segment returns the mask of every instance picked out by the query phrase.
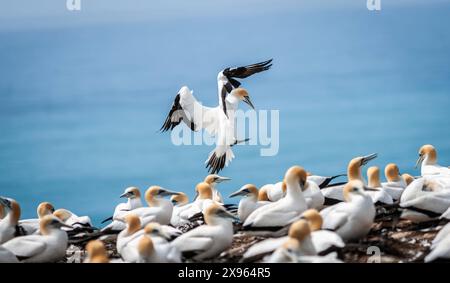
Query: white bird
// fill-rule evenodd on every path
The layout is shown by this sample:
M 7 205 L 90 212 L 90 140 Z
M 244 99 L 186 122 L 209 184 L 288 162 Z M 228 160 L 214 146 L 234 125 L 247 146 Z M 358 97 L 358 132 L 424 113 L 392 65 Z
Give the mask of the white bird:
M 283 181 L 272 184 L 266 184 L 262 186 L 260 190 L 262 195 L 266 197 L 269 201 L 275 202 L 279 200 L 285 196 L 286 194 L 286 188 L 287 190 L 286 183 Z
M 109 220 L 113 221 L 100 231 L 122 231 L 126 226 L 123 221 L 123 217 L 132 210 L 137 208 L 142 207 L 141 195 L 140 190 L 136 187 L 129 187 L 125 189 L 124 193 L 120 195 L 120 198 L 127 198 L 127 202 L 118 204 L 115 208 L 113 216 L 106 219 L 101 222 L 103 223 Z
M 430 175 L 438 175 L 442 174 L 446 175 L 450 175 L 450 169 L 441 165 L 437 164 L 437 152 L 433 145 L 428 144 L 422 146 L 419 150 L 419 157 L 416 163 L 416 167 L 420 165 L 421 167 L 421 176 Z
M 40 221 L 40 235 L 29 235 L 17 237 L 3 244 L 3 247 L 12 252 L 21 262 L 32 263 L 40 263 L 55 262 L 63 258 L 66 254 L 66 250 L 68 242 L 68 237 L 66 232 L 61 230 L 60 228 L 69 226 L 60 221 L 58 218 L 52 215 L 46 215 Z
M 337 248 L 343 248 L 345 244 L 339 235 L 334 232 L 325 230 L 321 230 L 323 221 L 321 216 L 316 209 L 308 209 L 301 215 L 301 219 L 307 220 L 311 231 L 311 240 L 315 249 L 318 254 L 324 255 L 329 253 Z M 272 252 L 288 240 L 289 236 L 285 236 L 283 237 L 266 239 L 253 245 L 247 250 L 243 256 L 244 261 L 245 260 L 253 258 Z M 291 226 L 289 232 L 293 236 L 296 226 Z
M 376 158 L 378 154 L 374 153 L 366 156 L 358 157 L 352 159 L 349 163 L 347 169 L 347 175 L 348 181 L 359 180 L 364 183 L 365 182 L 362 176 L 361 171 L 361 167 L 365 165 L 370 161 Z M 344 197 L 343 190 L 345 185 L 337 185 L 333 186 L 329 186 L 325 188 L 321 189 L 321 191 L 325 198 L 325 205 L 330 205 L 335 204 L 339 202 L 344 201 Z
M 223 177 L 216 174 L 211 174 L 206 177 L 205 176 L 204 182 L 208 183 L 211 186 L 213 194 L 212 199 L 220 203 L 223 203 L 223 198 L 220 192 L 217 190 L 216 185 L 222 182 L 231 180 L 231 179 L 227 177 Z
M 404 191 L 400 199 L 400 205 L 403 209 L 401 216 L 401 218 L 410 220 L 414 222 L 419 222 L 431 220 L 442 215 L 450 206 L 450 189 L 444 187 L 433 178 L 425 176 L 412 182 Z
M 359 180 L 354 180 L 346 184 L 344 188 L 344 197 L 346 201 L 323 209 L 320 213 L 323 219 L 323 229 L 335 231 L 344 241 L 355 240 L 365 236 L 370 230 L 374 220 L 376 211 L 373 203 L 371 197 L 366 194 L 364 190 L 372 190 L 365 187 L 363 183 Z
M 204 211 L 204 216 L 206 224 L 195 228 L 180 236 L 170 243 L 171 245 L 177 248 L 180 252 L 185 253 L 189 252 L 197 254 L 192 258 L 195 260 L 200 260 L 210 258 L 216 256 L 226 249 L 231 246 L 233 238 L 233 225 L 231 220 L 236 220 L 235 216 L 228 212 L 221 206 L 217 204 L 212 204 Z
M 66 224 L 72 227 L 72 229 L 81 228 L 92 227 L 92 223 L 90 217 L 88 216 L 78 216 L 72 212 L 66 209 L 59 209 L 55 211 L 54 210 L 53 214 Z
M 90 240 L 86 246 L 86 249 L 88 257 L 84 260 L 84 263 L 109 263 L 109 261 L 108 254 L 102 241 L 98 240 Z
M 19 263 L 19 261 L 18 259 L 13 253 L 2 246 L 0 244 L 0 263 Z
M 404 180 L 406 184 L 406 186 L 407 186 L 415 180 L 415 178 L 411 175 L 407 173 L 404 173 L 403 172 L 402 177 Z
M 189 205 L 189 207 L 180 212 L 180 217 L 184 222 L 187 221 L 195 215 L 205 211 L 208 206 L 215 203 L 220 204 L 212 200 L 212 188 L 208 183 L 202 182 L 197 184 L 195 189 L 197 196 L 194 202 Z
M 425 262 L 429 262 L 440 259 L 450 259 L 450 223 L 447 223 L 439 232 L 435 237 L 433 241 L 432 242 L 431 251 L 425 258 Z
M 167 241 L 170 237 L 164 230 L 164 226 L 162 226 L 157 223 L 149 223 L 144 229 L 144 235 L 139 239 L 138 246 L 138 250 L 139 258 L 137 262 L 142 263 L 181 263 L 181 253 L 173 246 Z
M 406 187 L 408 185 L 407 184 L 404 178 L 400 175 L 398 166 L 394 163 L 390 163 L 386 165 L 385 170 L 385 175 L 387 182 L 384 182 L 381 184 L 385 191 L 395 200 L 396 200 L 400 199 L 401 195 Z
M 307 204 L 307 208 L 322 209 L 325 202 L 325 198 L 321 191 L 321 190 L 318 185 L 314 182 L 307 179 L 305 186 L 306 186 L 306 189 L 303 194 Z
M 18 236 L 18 222 L 20 218 L 21 212 L 20 206 L 16 201 L 12 199 L 7 199 L 0 196 L 0 202 L 8 211 L 7 215 L 0 221 L 0 245 L 12 239 L 16 236 Z
M 374 204 L 379 204 L 377 203 L 386 204 L 393 204 L 393 199 L 391 195 L 383 188 L 380 182 L 379 174 L 379 169 L 377 166 L 373 166 L 368 168 L 367 172 L 368 182 L 368 187 L 369 187 L 375 190 L 373 191 L 366 191 L 366 195 L 367 194 L 371 197 Z
M 243 229 L 250 229 L 255 228 L 259 229 L 264 228 L 268 228 L 272 229 L 278 227 L 283 227 L 298 219 L 301 213 L 307 209 L 307 204 L 302 192 L 308 188 L 306 171 L 301 166 L 293 166 L 285 173 L 285 180 L 287 187 L 287 191 L 286 196 L 279 200 L 279 201 L 268 204 L 255 210 L 248 216 L 243 225 Z
M 238 196 L 242 196 L 238 206 L 238 215 L 241 222 L 244 222 L 249 215 L 255 210 L 260 207 L 266 205 L 270 203 L 269 201 L 258 201 L 258 197 L 259 193 L 255 185 L 251 184 L 247 184 L 242 186 L 239 190 L 231 194 L 229 197 L 230 198 Z
M 47 215 L 51 215 L 55 210 L 55 209 L 51 203 L 47 202 L 43 202 L 38 205 L 37 210 L 37 214 L 38 218 L 19 220 L 19 225 L 23 230 L 25 235 L 37 234 L 39 233 L 40 221 L 43 217 Z
M 178 195 L 172 195 L 170 199 L 173 205 L 173 210 L 170 222 L 170 224 L 176 227 L 185 224 L 189 222 L 190 221 L 181 218 L 180 215 L 183 211 L 190 208 L 192 204 L 193 203 L 189 203 L 189 199 L 187 195 L 180 191 Z
M 145 231 L 141 228 L 141 224 L 138 216 L 132 213 L 130 213 L 124 217 L 126 224 L 126 228 L 119 233 L 117 237 L 116 247 L 118 252 L 121 256 L 124 261 L 132 263 L 139 261 L 139 255 L 137 247 L 139 242 L 140 236 L 141 238 Z

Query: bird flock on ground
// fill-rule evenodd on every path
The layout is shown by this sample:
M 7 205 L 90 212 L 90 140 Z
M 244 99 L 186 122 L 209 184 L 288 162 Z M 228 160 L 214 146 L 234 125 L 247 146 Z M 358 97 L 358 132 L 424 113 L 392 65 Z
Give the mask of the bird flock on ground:
M 225 204 L 218 185 L 230 179 L 212 173 L 195 186 L 196 197 L 190 202 L 185 192 L 175 192 L 159 186 L 151 186 L 145 192 L 144 197 L 146 204 L 142 203 L 140 190 L 135 187 L 126 188 L 121 196 L 126 202 L 118 204 L 113 212 L 113 216 L 104 221 L 112 221 L 101 229 L 92 226 L 89 216 L 79 216 L 66 209 L 55 209 L 52 204 L 45 202 L 37 206 L 37 219 L 21 219 L 20 204 L 15 200 L 5 196 L 0 197 L 0 262 L 56 262 L 64 260 L 69 243 L 77 243 L 85 247 L 87 255 L 83 261 L 87 263 L 126 262 L 135 263 L 155 263 L 200 262 L 213 259 L 231 247 L 234 239 L 240 235 L 265 235 L 265 239 L 252 244 L 243 254 L 241 262 L 341 262 L 337 252 L 348 244 L 359 240 L 368 234 L 377 215 L 387 208 L 396 209 L 400 218 L 417 223 L 440 219 L 450 219 L 450 169 L 437 164 L 437 151 L 431 144 L 420 147 L 417 165 L 421 166 L 421 175 L 414 177 L 408 174 L 401 174 L 397 166 L 391 162 L 384 168 L 386 181 L 380 182 L 380 168 L 373 166 L 367 169 L 367 182 L 363 176 L 361 169 L 378 155 L 372 154 L 351 159 L 347 168 L 346 181 L 336 182 L 342 175 L 327 177 L 315 175 L 296 165 L 287 169 L 284 176 L 272 184 L 267 184 L 258 189 L 255 185 L 245 184 L 229 196 L 241 198 L 238 205 Z M 450 224 L 446 224 L 435 237 L 424 262 L 450 258 Z M 115 247 L 120 258 L 110 258 L 104 243 L 107 239 L 114 239 Z

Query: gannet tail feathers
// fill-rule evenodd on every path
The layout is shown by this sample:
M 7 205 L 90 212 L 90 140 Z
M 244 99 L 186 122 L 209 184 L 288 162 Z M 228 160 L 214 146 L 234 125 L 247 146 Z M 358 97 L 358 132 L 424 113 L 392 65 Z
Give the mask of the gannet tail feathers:
M 206 167 L 210 173 L 211 174 L 215 174 L 222 170 L 226 165 L 227 167 L 230 161 L 235 157 L 233 152 L 232 151 L 230 146 L 227 146 L 227 150 L 223 153 L 221 152 L 222 150 L 218 147 L 210 153 L 210 154 L 207 160 L 205 161 Z

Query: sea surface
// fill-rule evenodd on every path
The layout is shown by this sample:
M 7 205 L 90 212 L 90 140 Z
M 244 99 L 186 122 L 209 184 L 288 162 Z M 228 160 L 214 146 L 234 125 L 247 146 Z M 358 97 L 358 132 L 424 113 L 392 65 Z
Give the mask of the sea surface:
M 35 217 L 37 203 L 49 200 L 56 208 L 63 207 L 82 215 L 90 215 L 96 224 L 111 214 L 123 190 L 129 186 L 137 186 L 143 191 L 152 184 L 194 195 L 194 186 L 208 174 L 203 164 L 212 146 L 174 146 L 169 134 L 158 132 L 180 87 L 187 84 L 205 105 L 217 105 L 216 73 L 226 67 L 253 63 L 273 58 L 273 69 L 245 80 L 243 86 L 247 88 L 257 110 L 279 110 L 279 152 L 275 156 L 261 157 L 259 145 L 244 145 L 233 148 L 236 158 L 220 175 L 231 177 L 232 181 L 220 185 L 221 192 L 226 196 L 248 182 L 259 186 L 281 180 L 287 167 L 298 163 L 317 175 L 345 174 L 347 162 L 353 157 L 376 152 L 380 156 L 370 164 L 383 167 L 391 161 L 399 165 L 401 171 L 417 175 L 414 165 L 420 145 L 431 143 L 437 148 L 440 163 L 450 166 L 450 22 L 448 1 L 432 1 L 428 4 L 383 5 L 381 11 L 367 11 L 364 0 L 352 5 L 305 9 L 292 3 L 285 9 L 279 5 L 252 14 L 248 4 L 246 12 L 209 15 L 208 9 L 191 16 L 189 11 L 182 17 L 141 17 L 133 21 L 87 21 L 72 25 L 56 24 L 45 18 L 47 25 L 13 24 L 0 28 L 0 195 L 11 197 L 20 202 L 23 218 Z

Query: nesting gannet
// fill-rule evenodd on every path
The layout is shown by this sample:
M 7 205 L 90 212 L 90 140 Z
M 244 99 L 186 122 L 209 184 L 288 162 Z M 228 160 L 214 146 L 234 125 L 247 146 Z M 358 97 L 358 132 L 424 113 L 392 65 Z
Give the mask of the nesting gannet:
M 429 262 L 440 259 L 449 259 L 450 257 L 450 223 L 447 223 L 436 235 L 433 241 L 432 242 L 431 250 L 429 254 L 425 257 L 425 262 Z
M 222 182 L 226 181 L 231 180 L 231 179 L 227 177 L 223 177 L 216 174 L 211 174 L 206 177 L 205 176 L 204 182 L 208 183 L 211 186 L 213 194 L 213 200 L 219 202 L 219 203 L 223 203 L 223 198 L 220 192 L 216 189 L 216 185 Z
M 416 163 L 416 167 L 420 165 L 421 167 L 421 176 L 430 175 L 437 175 L 441 174 L 448 175 L 450 174 L 450 169 L 441 165 L 437 164 L 437 152 L 433 145 L 428 144 L 422 146 L 419 150 L 419 157 Z
M 0 245 L 0 263 L 19 263 L 19 261 L 15 255 L 10 251 Z
M 369 187 L 375 190 L 373 191 L 366 191 L 366 195 L 367 194 L 371 197 L 374 204 L 393 204 L 393 199 L 391 195 L 382 187 L 379 176 L 379 169 L 377 166 L 373 166 L 368 168 L 367 172 L 368 182 L 368 187 Z
M 318 185 L 315 182 L 307 180 L 305 185 L 306 189 L 303 194 L 304 197 L 306 201 L 307 205 L 308 208 L 321 209 L 322 209 L 325 201 L 325 198 L 320 189 Z
M 77 228 L 81 228 L 92 227 L 92 223 L 90 217 L 88 216 L 78 216 L 72 212 L 66 209 L 59 209 L 55 211 L 54 210 L 53 214 L 66 224 L 76 229 Z
M 140 237 L 144 234 L 144 230 L 141 227 L 141 223 L 139 217 L 133 213 L 129 213 L 128 215 L 124 216 L 126 224 L 126 228 L 119 233 L 117 237 L 116 247 L 119 254 L 120 254 L 124 261 L 132 263 L 139 261 L 139 254 L 137 248 L 139 241 Z
M 17 237 L 3 244 L 3 247 L 12 252 L 21 262 L 40 263 L 55 262 L 63 258 L 66 254 L 66 250 L 68 242 L 68 234 L 59 228 L 69 226 L 62 222 L 56 217 L 52 215 L 45 215 L 40 221 L 40 235 L 29 235 Z
M 20 220 L 18 225 L 22 228 L 26 235 L 34 234 L 39 232 L 40 223 L 39 225 L 40 220 L 43 217 L 47 215 L 51 215 L 55 210 L 52 204 L 48 202 L 43 202 L 38 205 L 37 210 L 37 214 L 38 218 Z
M 170 245 L 167 239 L 170 239 L 170 235 L 167 234 L 163 227 L 157 223 L 149 223 L 144 229 L 144 234 L 139 240 L 137 249 L 138 249 L 139 258 L 137 262 L 142 263 L 181 263 L 181 254 L 174 246 Z
M 404 173 L 401 175 L 405 182 L 407 186 L 415 180 L 415 178 L 411 175 L 407 173 Z
M 450 190 L 444 187 L 433 178 L 423 177 L 414 181 L 404 190 L 400 199 L 400 205 L 403 209 L 401 218 L 410 220 L 414 222 L 420 222 L 429 220 L 441 216 L 450 206 Z
M 189 201 L 188 197 L 185 193 L 179 192 L 179 194 L 177 195 L 172 195 L 170 199 L 173 205 L 173 210 L 170 222 L 171 225 L 175 226 L 179 226 L 188 223 L 189 221 L 180 217 L 180 214 L 185 210 L 191 207 L 192 203 L 189 203 Z
M 394 200 L 398 200 L 403 192 L 407 185 L 404 179 L 400 174 L 399 169 L 397 165 L 393 163 L 390 163 L 386 165 L 385 170 L 385 175 L 387 182 L 383 182 L 381 185 L 385 190 Z
M 265 197 L 267 197 L 267 200 L 274 202 L 278 201 L 279 200 L 285 196 L 286 192 L 286 183 L 283 181 L 272 184 L 266 184 L 261 187 L 261 194 L 265 194 Z M 260 196 L 263 197 L 263 195 Z
M 298 219 L 301 213 L 307 209 L 307 204 L 302 192 L 307 189 L 307 175 L 305 170 L 299 166 L 293 166 L 285 173 L 285 180 L 287 187 L 286 196 L 279 200 L 279 201 L 268 204 L 255 210 L 248 216 L 243 225 L 243 229 L 260 228 L 270 228 L 270 229 L 283 227 Z
M 361 167 L 365 165 L 370 161 L 376 158 L 378 154 L 374 153 L 366 156 L 353 158 L 349 163 L 347 169 L 347 175 L 348 181 L 357 180 L 361 180 L 364 184 L 364 180 L 361 173 Z M 329 205 L 334 204 L 338 202 L 344 201 L 343 189 L 345 185 L 338 185 L 334 186 L 330 186 L 322 189 L 321 191 L 325 198 L 325 205 Z
M 197 184 L 195 189 L 197 195 L 195 200 L 187 209 L 183 210 L 180 214 L 180 218 L 184 221 L 189 221 L 189 219 L 198 214 L 202 212 L 210 205 L 214 203 L 215 203 L 212 199 L 212 189 L 211 187 L 208 183 L 202 182 L 198 184 Z
M 180 236 L 170 243 L 184 254 L 189 253 L 194 253 L 195 255 L 192 259 L 199 260 L 213 257 L 219 254 L 227 248 L 231 246 L 233 238 L 233 227 L 232 220 L 236 220 L 236 217 L 230 213 L 223 207 L 217 204 L 211 204 L 205 209 L 204 216 L 206 224 L 195 228 Z
M 373 203 L 371 197 L 364 192 L 371 189 L 365 187 L 362 181 L 358 180 L 354 180 L 346 184 L 344 188 L 344 196 L 346 201 L 323 209 L 320 213 L 323 219 L 323 228 L 334 231 L 341 236 L 344 241 L 355 240 L 365 236 L 370 230 L 374 220 L 376 211 Z
M 108 253 L 107 252 L 103 243 L 99 240 L 90 240 L 86 246 L 86 249 L 88 256 L 84 263 L 109 263 Z
M 16 201 L 12 199 L 7 199 L 0 196 L 0 202 L 8 211 L 7 215 L 0 221 L 0 245 L 10 240 L 19 235 L 18 230 L 18 222 L 20 218 L 21 212 L 20 206 Z
M 269 201 L 258 201 L 258 190 L 255 185 L 249 184 L 243 186 L 237 191 L 231 194 L 229 197 L 230 198 L 238 196 L 243 196 L 239 203 L 238 210 L 238 215 L 241 222 L 244 222 L 249 215 L 256 209 L 262 206 L 266 205 L 270 203 Z

